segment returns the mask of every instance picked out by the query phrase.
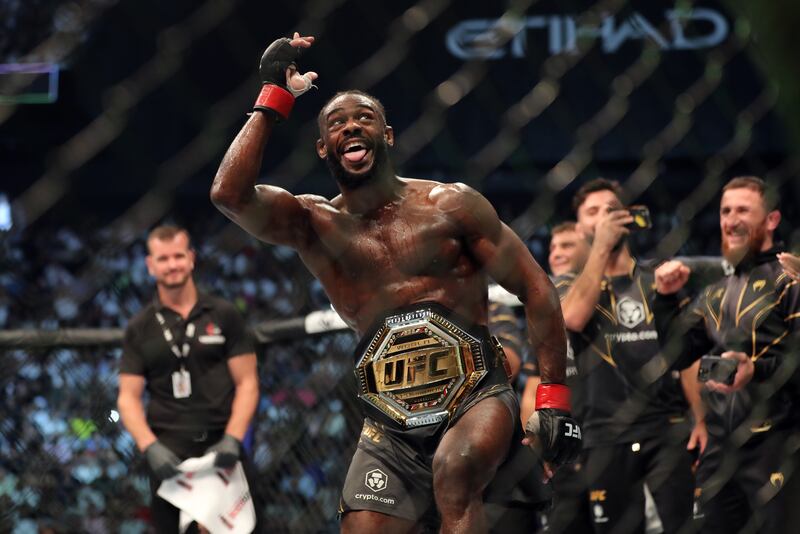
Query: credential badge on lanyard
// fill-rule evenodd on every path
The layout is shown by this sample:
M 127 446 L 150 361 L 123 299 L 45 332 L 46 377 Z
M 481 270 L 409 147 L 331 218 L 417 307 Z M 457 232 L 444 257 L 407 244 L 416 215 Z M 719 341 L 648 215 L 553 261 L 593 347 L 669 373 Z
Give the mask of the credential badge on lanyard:
M 165 340 L 173 353 L 178 359 L 180 363 L 180 370 L 172 373 L 173 394 L 175 398 L 188 398 L 191 394 L 191 379 L 190 374 L 186 368 L 185 362 L 190 350 L 190 344 L 189 342 L 195 333 L 195 327 L 193 323 L 187 323 L 182 346 L 179 348 L 171 331 L 166 325 L 165 317 L 159 312 L 155 312 L 156 318 L 162 330 Z

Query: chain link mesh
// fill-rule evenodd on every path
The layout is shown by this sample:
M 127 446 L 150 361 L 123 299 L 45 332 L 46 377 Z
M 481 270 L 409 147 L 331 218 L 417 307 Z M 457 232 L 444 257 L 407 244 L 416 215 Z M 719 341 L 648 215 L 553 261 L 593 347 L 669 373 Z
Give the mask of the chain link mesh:
M 539 78 L 509 101 L 504 80 L 487 57 L 467 60 L 452 73 L 440 72 L 433 81 L 424 58 L 407 61 L 418 36 L 453 22 L 458 3 L 442 0 L 422 0 L 407 7 L 353 6 L 354 2 L 313 0 L 296 9 L 295 26 L 323 39 L 341 31 L 325 23 L 343 9 L 368 11 L 372 22 L 364 39 L 381 44 L 353 64 L 342 50 L 321 49 L 315 58 L 324 64 L 348 68 L 340 75 L 344 86 L 379 92 L 402 77 L 418 108 L 396 98 L 387 111 L 400 114 L 395 162 L 414 176 L 464 181 L 486 192 L 506 222 L 524 239 L 541 264 L 546 264 L 547 227 L 569 217 L 568 198 L 584 177 L 602 174 L 621 178 L 629 200 L 649 203 L 654 216 L 654 230 L 634 243 L 638 254 L 661 259 L 680 254 L 718 254 L 717 201 L 723 182 L 744 168 L 761 176 L 784 195 L 784 238 L 796 245 L 799 158 L 780 141 L 768 146 L 764 125 L 775 117 L 779 94 L 775 83 L 765 82 L 745 101 L 734 94 L 728 68 L 744 57 L 759 58 L 750 21 L 743 17 L 733 18 L 728 40 L 701 55 L 697 78 L 685 88 L 675 87 L 662 70 L 667 49 L 656 38 L 642 40 L 640 54 L 618 69 L 598 59 L 599 38 L 578 34 L 571 52 L 547 55 L 541 62 Z M 207 0 L 159 30 L 152 56 L 108 86 L 98 113 L 50 151 L 39 176 L 14 199 L 14 213 L 24 214 L 25 231 L 10 235 L 0 245 L 2 327 L 7 330 L 0 345 L 0 531 L 14 530 L 27 520 L 58 531 L 138 532 L 147 516 L 148 487 L 140 455 L 119 422 L 115 407 L 120 328 L 153 295 L 144 265 L 143 233 L 181 207 L 180 189 L 215 167 L 257 86 L 255 72 L 216 95 L 193 135 L 157 164 L 151 181 L 111 220 L 103 224 L 47 219 L 79 179 L 136 125 L 136 109 L 183 75 L 192 49 L 210 35 L 223 36 L 225 52 L 250 65 L 246 52 L 265 37 L 235 14 L 246 2 Z M 319 336 L 265 337 L 259 353 L 262 390 L 252 448 L 271 532 L 336 532 L 339 493 L 361 424 L 352 371 L 353 334 L 332 332 Z M 300 316 L 329 305 L 321 288 L 290 249 L 260 245 L 234 226 L 206 216 L 209 206 L 185 217 L 200 258 L 196 278 L 200 286 L 235 303 L 253 326 Z M 316 117 L 309 111 L 279 134 L 293 140 L 287 149 L 268 155 L 270 181 L 295 191 L 321 172 L 309 152 L 317 136 Z M 645 87 L 661 87 L 660 120 L 643 129 L 634 155 L 620 162 L 608 157 L 605 143 L 626 121 Z M 512 50 L 528 22 L 525 17 L 552 4 L 530 1 L 512 1 L 481 37 L 488 50 Z M 631 21 L 636 7 L 624 0 L 607 0 L 576 10 L 575 28 L 598 27 L 611 17 Z M 568 76 L 587 71 L 609 91 L 585 117 L 569 108 L 576 105 Z M 458 147 L 458 128 L 449 124 L 454 114 L 490 114 L 494 123 L 478 147 Z M 556 138 L 560 124 L 573 125 L 568 150 L 545 157 L 530 142 L 530 128 L 553 127 Z M 703 144 L 711 124 L 698 111 L 711 102 L 726 125 L 727 137 L 711 155 L 685 148 Z M 57 60 L 46 52 L 58 47 L 62 58 L 77 44 L 75 34 L 65 30 L 24 56 L 31 60 Z M 82 2 L 85 24 L 116 2 Z M 495 181 L 525 175 L 528 182 L 515 184 L 509 199 Z M 19 106 L 0 106 L 0 125 L 12 124 Z M 794 467 L 788 463 L 800 445 L 796 436 L 785 446 L 787 476 Z M 0 81 L 4 93 L 21 90 L 19 80 Z M 80 343 L 68 332 L 89 326 L 103 331 L 84 331 Z M 449 160 L 440 169 L 430 164 L 431 153 Z M 689 13 L 696 3 L 686 1 L 675 8 Z M 666 186 L 662 178 L 673 172 L 681 178 Z M 653 27 L 665 34 L 670 22 L 666 19 Z M 14 339 L 16 329 L 28 330 L 28 337 Z

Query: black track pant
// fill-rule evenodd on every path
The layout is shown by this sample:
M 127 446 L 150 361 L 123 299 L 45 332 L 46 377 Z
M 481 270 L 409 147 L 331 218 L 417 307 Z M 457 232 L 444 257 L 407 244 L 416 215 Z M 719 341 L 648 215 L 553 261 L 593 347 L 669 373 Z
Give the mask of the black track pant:
M 786 529 L 786 492 L 782 491 L 789 481 L 792 471 L 796 471 L 797 454 L 787 448 L 793 446 L 786 431 L 772 431 L 762 434 L 755 434 L 739 448 L 729 441 L 711 436 L 697 473 L 697 484 L 695 510 L 695 532 L 731 534 L 741 532 L 749 533 L 762 532 L 777 533 L 798 531 Z M 791 503 L 797 507 L 800 503 Z
M 643 533 L 645 529 L 645 508 L 644 483 L 648 484 L 666 534 L 677 533 L 691 522 L 694 481 L 692 470 L 693 457 L 686 449 L 686 442 L 665 436 L 636 442 L 587 449 L 586 478 L 589 496 L 589 512 L 595 532 L 599 534 L 611 533 L 616 534 Z

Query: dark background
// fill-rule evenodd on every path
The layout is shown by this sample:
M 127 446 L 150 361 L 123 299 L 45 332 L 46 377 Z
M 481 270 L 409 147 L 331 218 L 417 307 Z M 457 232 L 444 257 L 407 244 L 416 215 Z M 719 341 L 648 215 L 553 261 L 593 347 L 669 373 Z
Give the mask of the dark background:
M 218 217 L 206 198 L 209 185 L 226 147 L 241 125 L 258 89 L 257 62 L 264 47 L 274 38 L 296 30 L 317 36 L 318 42 L 303 58 L 302 67 L 319 72 L 319 88 L 298 100 L 292 119 L 277 130 L 265 156 L 263 179 L 296 191 L 335 195 L 335 185 L 313 152 L 316 112 L 335 91 L 356 86 L 379 96 L 400 139 L 395 154 L 402 175 L 469 183 L 486 193 L 509 223 L 542 194 L 554 194 L 555 214 L 537 219 L 538 224 L 569 217 L 568 200 L 580 182 L 600 174 L 625 181 L 652 150 L 653 140 L 678 116 L 688 122 L 674 141 L 656 153 L 653 182 L 630 199 L 650 204 L 654 212 L 670 211 L 705 179 L 712 159 L 732 144 L 744 140 L 738 153 L 725 158 L 721 179 L 743 172 L 766 176 L 796 152 L 779 109 L 781 71 L 766 74 L 752 20 L 724 3 L 560 2 L 487 3 L 438 1 L 377 3 L 357 0 L 334 2 L 89 2 L 78 2 L 40 2 L 15 8 L 36 14 L 21 18 L 2 49 L 8 61 L 20 61 L 51 23 L 64 18 L 64 5 L 72 6 L 73 25 L 82 28 L 68 52 L 56 58 L 61 67 L 58 99 L 54 104 L 6 106 L 0 129 L 0 186 L 15 202 L 18 227 L 91 221 L 92 226 L 117 220 L 148 191 L 156 192 L 163 202 L 158 211 L 183 220 L 198 216 Z M 596 27 L 601 12 L 614 16 L 612 37 L 639 14 L 671 45 L 676 40 L 665 11 L 693 8 L 722 13 L 728 24 L 727 39 L 715 46 L 689 50 L 661 49 L 634 23 L 626 28 L 633 34 L 612 52 L 603 52 L 603 40 L 578 39 L 580 53 L 551 54 L 548 29 L 527 30 L 524 55 L 515 58 L 508 43 L 501 47 L 502 59 L 464 60 L 451 54 L 444 45 L 450 31 L 467 19 L 497 19 L 505 10 L 524 16 L 562 16 L 559 27 L 564 34 L 567 15 Z M 614 96 L 615 80 L 637 64 L 651 65 L 626 97 L 621 113 L 601 122 L 575 179 L 548 189 L 547 174 L 582 141 L 587 125 Z M 507 112 L 540 81 L 551 79 L 556 98 L 534 118 L 508 130 Z M 466 94 L 452 106 L 436 98 L 439 84 L 468 79 Z M 482 150 L 500 135 L 509 133 L 512 143 L 499 160 L 486 157 Z M 708 35 L 714 28 L 706 21 L 692 21 L 684 30 L 687 39 Z M 786 206 L 796 205 L 797 187 L 786 185 Z M 36 183 L 54 196 L 37 194 Z M 24 24 L 34 19 L 38 34 Z

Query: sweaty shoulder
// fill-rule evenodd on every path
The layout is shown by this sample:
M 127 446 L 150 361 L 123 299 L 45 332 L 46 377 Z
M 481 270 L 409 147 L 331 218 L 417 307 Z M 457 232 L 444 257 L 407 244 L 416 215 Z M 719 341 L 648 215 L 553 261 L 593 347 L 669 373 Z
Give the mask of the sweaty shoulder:
M 428 194 L 429 199 L 438 207 L 444 211 L 455 211 L 469 209 L 482 201 L 485 201 L 484 197 L 474 189 L 463 183 L 455 183 L 445 184 L 437 182 L 428 182 L 430 185 L 430 190 Z
M 334 209 L 332 201 L 320 195 L 308 194 L 302 194 L 296 196 L 299 202 L 307 209 L 323 208 L 324 209 Z
M 494 208 L 484 196 L 474 189 L 463 183 L 454 183 L 452 184 L 439 184 L 432 188 L 428 196 L 432 203 L 444 214 L 459 222 L 467 233 L 480 237 L 489 237 L 493 238 L 501 234 L 502 224 Z

